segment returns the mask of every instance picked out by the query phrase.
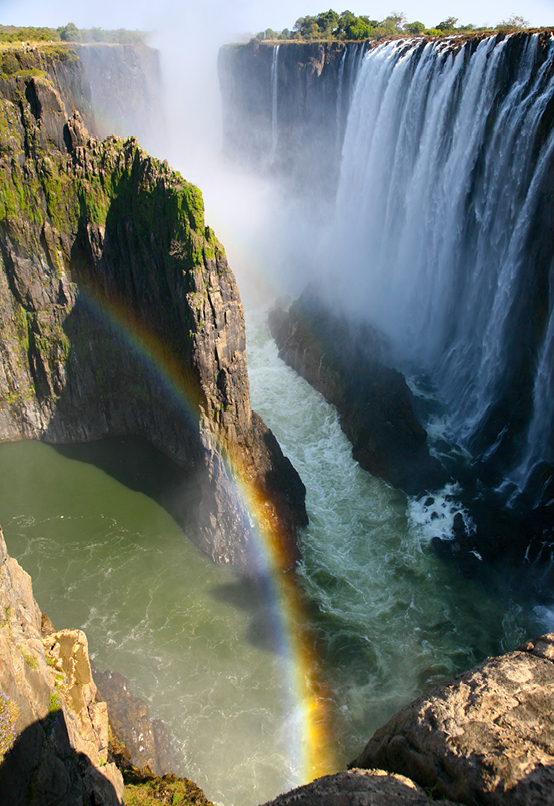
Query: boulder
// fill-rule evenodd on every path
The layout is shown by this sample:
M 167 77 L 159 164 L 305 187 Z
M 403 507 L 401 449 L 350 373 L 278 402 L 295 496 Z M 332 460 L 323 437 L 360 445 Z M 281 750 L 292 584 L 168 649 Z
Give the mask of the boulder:
M 387 773 L 381 770 L 367 770 L 355 769 L 348 772 L 342 772 L 317 779 L 311 783 L 280 796 L 264 806 L 317 806 L 426 806 L 432 802 L 422 789 L 404 776 Z M 442 801 L 443 806 L 456 806 L 449 801 Z
M 409 776 L 421 786 L 432 789 L 435 794 L 472 806 L 522 806 L 554 804 L 554 634 L 547 634 L 503 656 L 486 660 L 471 670 L 436 688 L 407 706 L 374 734 L 361 754 L 351 763 L 353 767 L 371 768 L 376 767 Z

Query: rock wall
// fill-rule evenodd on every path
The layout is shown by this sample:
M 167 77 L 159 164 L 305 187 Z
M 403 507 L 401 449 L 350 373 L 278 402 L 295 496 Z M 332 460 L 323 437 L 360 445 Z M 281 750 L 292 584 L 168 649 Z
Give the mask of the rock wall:
M 192 538 L 215 561 L 233 563 L 245 572 L 252 572 L 249 518 L 237 489 L 258 502 L 263 524 L 283 545 L 283 564 L 288 567 L 298 556 L 295 540 L 296 525 L 306 522 L 303 484 L 260 417 L 251 411 L 245 353 L 244 317 L 236 282 L 214 233 L 205 225 L 201 193 L 170 168 L 147 155 L 133 138 L 123 141 L 111 136 L 102 143 L 90 136 L 78 111 L 66 117 L 75 96 L 61 95 L 52 76 L 69 75 L 85 96 L 82 64 L 39 53 L 36 70 L 28 70 L 29 61 L 21 61 L 21 69 L 0 81 L 0 337 L 0 439 L 42 439 L 56 443 L 85 442 L 112 435 L 139 434 L 163 451 L 188 474 L 191 484 L 183 509 Z
M 0 801 L 6 806 L 28 803 L 34 806 L 72 806 L 76 803 L 91 802 L 112 806 L 123 804 L 123 778 L 115 765 L 108 762 L 108 717 L 105 703 L 95 703 L 96 687 L 92 679 L 86 635 L 78 630 L 64 630 L 43 636 L 41 629 L 41 613 L 33 597 L 30 577 L 8 553 L 0 530 Z
M 276 55 L 276 44 L 254 43 L 224 46 L 219 52 L 218 66 L 223 111 L 224 149 L 233 158 L 246 162 L 259 170 L 266 170 L 283 178 L 299 192 L 327 191 L 334 190 L 338 175 L 339 161 L 349 102 L 359 62 L 367 43 L 321 42 L 289 42 L 281 44 Z
M 76 55 L 84 68 L 86 81 L 90 89 L 90 99 L 95 119 L 97 137 L 102 139 L 112 134 L 122 137 L 135 135 L 147 151 L 163 154 L 167 141 L 167 135 L 161 100 L 163 89 L 158 51 L 143 44 L 84 44 L 74 46 Z M 75 106 L 80 109 L 80 103 Z
M 403 374 L 383 364 L 385 339 L 369 325 L 350 323 L 338 314 L 331 314 L 310 288 L 285 311 L 275 307 L 269 314 L 270 329 L 279 349 L 279 356 L 337 408 L 342 428 L 352 444 L 353 457 L 366 470 L 410 494 L 417 494 L 441 486 L 448 477 L 436 458 L 430 455 L 425 431 L 415 415 L 412 396 Z

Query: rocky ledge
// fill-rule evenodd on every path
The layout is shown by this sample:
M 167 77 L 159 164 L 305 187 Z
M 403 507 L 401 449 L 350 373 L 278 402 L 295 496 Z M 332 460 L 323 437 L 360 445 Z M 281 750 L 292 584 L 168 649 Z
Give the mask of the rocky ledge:
M 123 779 L 115 764 L 108 762 L 108 719 L 106 705 L 95 701 L 96 687 L 92 679 L 86 635 L 78 630 L 47 631 L 48 635 L 42 635 L 40 610 L 33 597 L 30 577 L 8 553 L 0 530 L 0 801 L 6 806 L 24 804 L 71 806 L 76 803 L 98 803 L 107 806 L 118 806 L 123 803 Z
M 175 776 L 177 764 L 171 753 L 171 738 L 160 720 L 150 720 L 146 704 L 130 694 L 128 681 L 119 674 L 92 672 L 86 635 L 78 629 L 55 630 L 49 618 L 41 612 L 33 596 L 31 578 L 9 554 L 0 529 L 0 739 L 0 802 L 5 806 L 122 806 L 125 799 L 134 803 L 178 803 L 184 806 L 211 806 L 200 788 L 187 779 Z
M 232 563 L 246 573 L 253 573 L 250 512 L 254 506 L 262 526 L 277 541 L 283 568 L 297 560 L 296 528 L 307 521 L 304 503 L 305 488 L 268 428 L 251 409 L 245 353 L 244 316 L 236 282 L 213 231 L 205 224 L 201 192 L 165 164 L 146 155 L 134 138 L 97 140 L 90 136 L 78 111 L 66 114 L 72 100 L 64 97 L 36 52 L 37 69 L 20 69 L 0 78 L 0 440 L 43 439 L 57 444 L 88 442 L 110 436 L 141 435 L 180 467 L 186 479 L 182 496 L 183 521 L 189 535 L 215 561 Z
M 471 806 L 478 804 L 485 806 L 527 806 L 531 804 L 554 804 L 554 634 L 548 634 L 500 657 L 487 659 L 472 670 L 433 690 L 402 710 L 374 735 L 362 753 L 351 765 L 358 767 L 376 767 L 409 776 L 420 785 L 432 790 L 436 796 L 449 798 Z
M 471 670 L 436 688 L 407 706 L 376 732 L 358 758 L 351 763 L 351 771 L 325 777 L 277 798 L 271 806 L 341 806 L 352 803 L 362 806 L 423 806 L 432 802 L 473 806 L 553 806 L 554 796 L 554 633 L 534 640 L 503 656 L 486 660 Z
M 332 314 L 312 290 L 308 289 L 286 311 L 279 307 L 272 309 L 269 315 L 270 330 L 279 348 L 279 356 L 337 408 L 342 429 L 351 442 L 354 459 L 366 470 L 409 494 L 418 494 L 428 489 L 435 489 L 445 482 L 445 474 L 438 460 L 431 456 L 426 441 L 428 436 L 414 413 L 412 394 L 403 375 L 383 363 L 383 338 L 369 324 L 352 325 L 346 319 Z

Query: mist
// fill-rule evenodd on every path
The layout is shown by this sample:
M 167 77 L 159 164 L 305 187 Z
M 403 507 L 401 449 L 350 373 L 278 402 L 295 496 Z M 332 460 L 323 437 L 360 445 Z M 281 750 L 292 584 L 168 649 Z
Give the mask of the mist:
M 2 23 L 57 26 L 72 21 L 79 27 L 91 27 L 139 29 L 148 32 L 147 43 L 159 51 L 163 86 L 163 123 L 156 138 L 140 138 L 140 132 L 124 132 L 139 135 L 140 144 L 160 159 L 165 159 L 188 180 L 199 186 L 204 195 L 207 223 L 214 229 L 225 248 L 245 303 L 255 305 L 283 294 L 297 295 L 321 270 L 319 241 L 330 220 L 332 200 L 304 191 L 302 200 L 297 198 L 268 172 L 252 171 L 223 157 L 221 102 L 217 69 L 218 48 L 229 42 L 244 41 L 259 30 L 291 28 L 298 17 L 323 10 L 318 0 L 289 0 L 278 4 L 264 0 L 245 0 L 226 3 L 214 0 L 201 5 L 164 0 L 155 4 L 141 0 L 114 4 L 103 0 L 92 5 L 56 0 L 46 6 L 33 0 L 3 0 Z M 460 23 L 493 24 L 508 16 L 504 2 L 493 0 L 486 3 L 455 3 L 439 0 L 423 3 L 406 0 L 401 9 L 409 19 L 422 19 L 429 26 L 453 14 L 459 14 Z M 534 25 L 547 24 L 551 11 L 549 3 L 537 0 L 525 4 L 525 17 Z M 368 13 L 380 19 L 391 12 L 389 0 L 378 0 L 369 11 L 364 2 L 349 3 L 349 9 L 358 14 Z

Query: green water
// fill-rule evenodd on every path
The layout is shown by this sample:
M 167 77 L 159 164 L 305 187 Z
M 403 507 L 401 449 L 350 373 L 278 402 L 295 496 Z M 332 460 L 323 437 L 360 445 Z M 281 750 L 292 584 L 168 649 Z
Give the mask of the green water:
M 99 669 L 112 668 L 131 679 L 134 692 L 149 701 L 151 714 L 164 720 L 175 737 L 184 773 L 204 788 L 208 797 L 228 806 L 254 806 L 299 783 L 298 741 L 299 719 L 288 680 L 286 661 L 277 651 L 273 617 L 260 591 L 239 581 L 228 567 L 215 567 L 194 549 L 167 511 L 146 495 L 132 490 L 96 466 L 63 456 L 47 444 L 0 444 L 0 520 L 9 550 L 32 576 L 36 599 L 57 627 L 85 628 L 93 660 Z M 317 639 L 335 730 L 338 762 L 341 766 L 358 754 L 375 729 L 412 698 L 485 657 L 512 649 L 527 637 L 545 631 L 532 604 L 516 599 L 498 574 L 470 581 L 438 560 L 430 546 L 430 537 L 448 534 L 456 510 L 446 490 L 435 497 L 434 516 L 421 502 L 411 501 L 358 468 L 332 408 L 279 359 L 262 310 L 248 314 L 248 358 L 253 405 L 271 427 L 306 484 L 310 525 L 300 537 L 303 559 L 298 575 L 309 603 L 310 627 Z M 136 474 L 115 473 L 128 481 L 160 472 L 146 456 L 123 455 L 118 441 L 112 442 L 116 463 L 136 468 Z
M 32 576 L 35 595 L 43 612 L 47 612 L 57 628 L 80 627 L 87 632 L 92 660 L 100 670 L 110 668 L 132 679 L 134 693 L 149 701 L 151 714 L 164 720 L 177 740 L 184 773 L 204 787 L 208 797 L 226 803 L 256 803 L 297 782 L 284 727 L 292 718 L 281 660 L 274 650 L 256 591 L 239 583 L 229 567 L 215 567 L 192 546 L 167 512 L 142 493 L 133 492 L 96 467 L 63 457 L 49 445 L 33 442 L 0 445 L 0 520 L 9 550 Z

